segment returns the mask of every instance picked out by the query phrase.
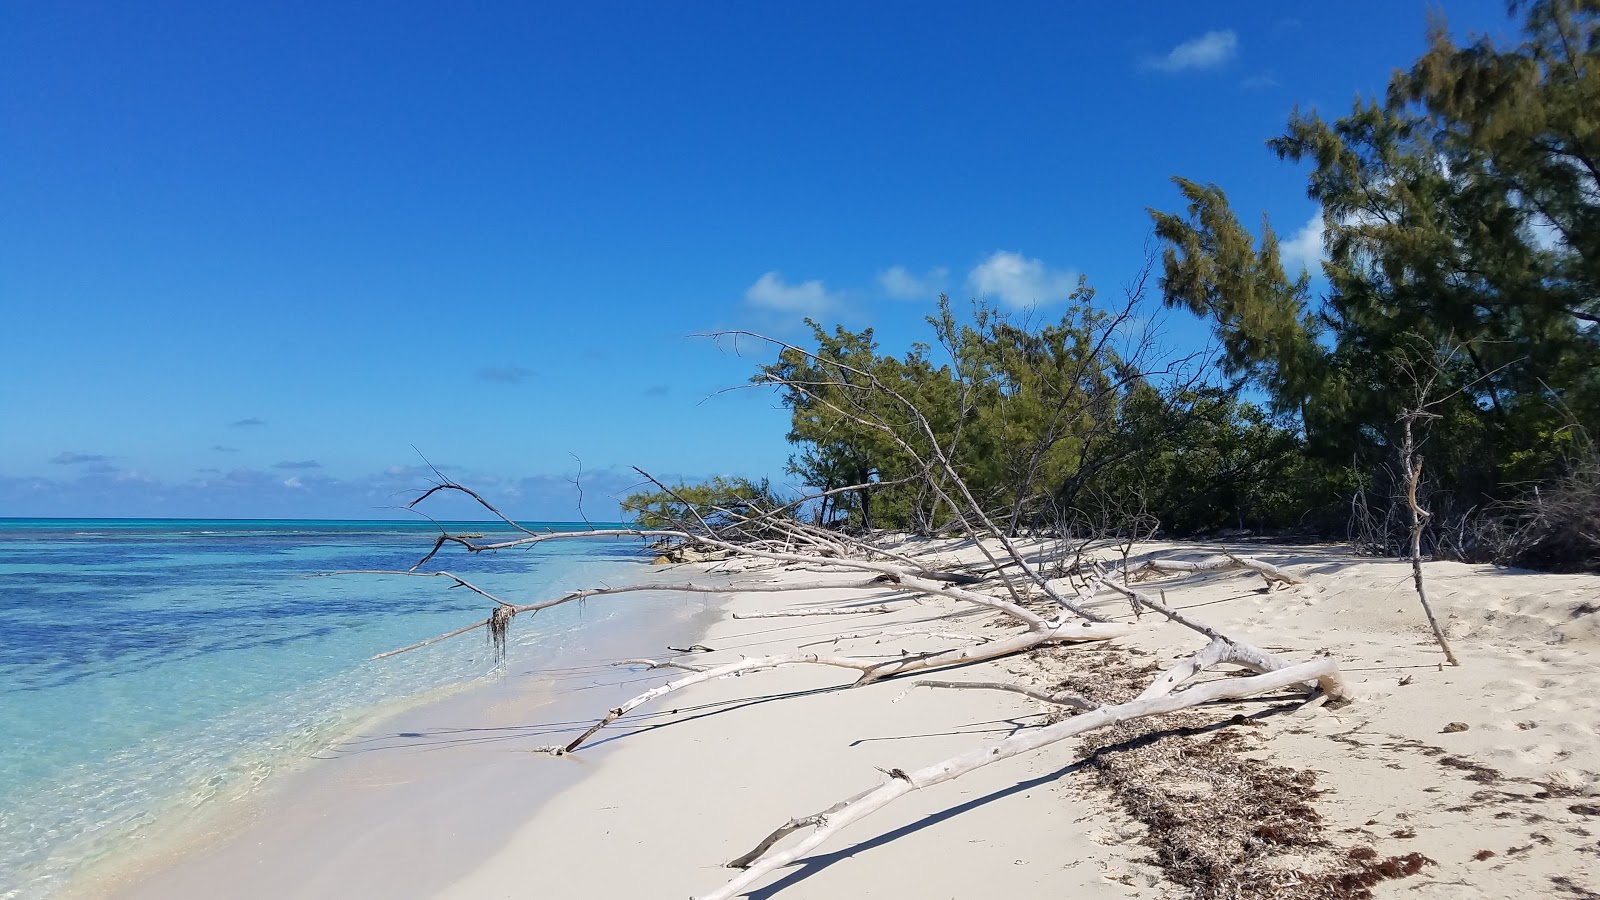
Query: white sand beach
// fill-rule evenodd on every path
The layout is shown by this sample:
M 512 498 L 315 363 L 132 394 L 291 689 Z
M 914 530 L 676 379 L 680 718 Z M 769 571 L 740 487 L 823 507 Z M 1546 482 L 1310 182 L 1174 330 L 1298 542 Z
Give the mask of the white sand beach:
M 330 793 L 314 779 L 292 789 L 290 804 L 127 888 L 116 896 L 432 897 L 447 900 L 579 895 L 604 898 L 698 897 L 734 873 L 723 866 L 791 817 L 813 814 L 888 778 L 1042 723 L 1056 711 L 1015 693 L 913 689 L 917 675 L 850 689 L 852 672 L 797 665 L 696 685 L 639 708 L 569 757 L 528 752 L 535 746 L 570 740 L 625 694 L 661 683 L 666 676 L 634 668 L 621 685 L 533 699 L 505 694 L 455 704 L 459 730 L 502 729 L 516 738 L 434 752 L 418 746 L 346 764 L 347 789 Z M 1540 574 L 1444 562 L 1426 564 L 1426 576 L 1463 665 L 1445 666 L 1424 622 L 1403 561 L 1359 558 L 1338 547 L 1231 547 L 1287 569 L 1308 583 L 1268 593 L 1248 570 L 1149 578 L 1140 589 L 1163 591 L 1168 603 L 1292 660 L 1332 655 L 1357 699 L 1337 708 L 1288 692 L 1185 711 L 1184 739 L 1273 765 L 1267 777 L 1283 781 L 1305 770 L 1318 831 L 1303 853 L 1273 863 L 1313 875 L 1346 858 L 1426 856 L 1414 873 L 1363 887 L 1379 897 L 1582 897 L 1600 887 L 1600 583 L 1593 576 Z M 747 894 L 752 897 L 1179 897 L 1191 892 L 1163 870 L 1162 840 L 1086 760 L 1081 741 L 1070 739 L 905 797 Z M 729 594 L 714 622 L 684 617 L 672 646 L 704 645 L 695 662 L 832 649 L 885 657 L 937 648 L 950 637 L 913 633 L 832 641 L 839 634 L 907 629 L 969 634 L 993 631 L 993 615 L 885 587 Z M 1088 683 L 1117 668 L 1163 666 L 1194 652 L 1205 641 L 1147 613 L 1132 636 L 943 671 L 944 680 L 1013 681 L 1043 688 Z M 860 577 L 740 563 L 670 568 L 739 582 Z M 1213 558 L 1214 545 L 1142 544 L 1129 560 Z M 1221 782 L 1169 785 L 1187 800 L 1233 804 Z M 886 603 L 893 613 L 743 619 L 804 609 L 846 610 Z M 945 542 L 914 546 L 950 565 L 973 562 L 972 549 Z M 623 643 L 605 648 L 612 658 L 664 655 L 663 647 Z M 1096 609 L 1132 621 L 1127 601 L 1102 594 Z M 470 850 L 447 832 L 471 831 Z M 438 711 L 413 712 L 437 728 Z

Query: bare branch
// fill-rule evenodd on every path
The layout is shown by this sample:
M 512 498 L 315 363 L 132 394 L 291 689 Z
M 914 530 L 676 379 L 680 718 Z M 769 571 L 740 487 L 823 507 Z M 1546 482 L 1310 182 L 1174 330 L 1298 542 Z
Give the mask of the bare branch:
M 914 686 L 945 689 L 975 689 L 1001 691 L 1017 693 L 1048 704 L 1069 706 L 1082 710 L 1093 710 L 1102 705 L 1077 695 L 1067 692 L 1046 693 L 1025 686 L 1000 682 L 970 682 L 928 681 L 917 681 Z
M 745 869 L 721 887 L 701 896 L 697 900 L 730 900 L 769 874 L 805 856 L 847 826 L 911 792 L 957 778 L 972 771 L 1050 745 L 1064 739 L 1116 723 L 1181 710 L 1216 701 L 1249 697 L 1308 681 L 1319 681 L 1337 672 L 1332 659 L 1322 658 L 1261 675 L 1210 682 L 1172 693 L 1098 708 L 1041 728 L 1024 731 L 1013 736 L 913 771 L 893 770 L 887 782 L 812 816 L 793 819 L 760 843 L 757 849 L 736 859 Z M 787 850 L 772 853 L 772 849 L 783 837 L 808 827 L 814 830 L 801 841 Z
M 751 658 L 703 670 L 643 693 L 612 709 L 598 722 L 563 749 L 566 754 L 575 751 L 597 731 L 639 706 L 665 695 L 699 683 L 724 677 L 775 668 L 798 665 L 815 665 L 852 670 L 861 673 L 854 684 L 858 687 L 898 675 L 1010 656 L 1045 644 L 1107 640 L 1128 634 L 1132 627 L 1111 623 L 1081 623 L 1063 625 L 1049 631 L 1026 631 L 1007 639 L 975 643 L 968 646 L 917 654 L 906 654 L 886 661 L 816 654 L 796 654 Z
M 767 613 L 733 614 L 732 618 L 736 620 L 798 617 L 843 616 L 889 613 L 895 611 L 891 607 L 879 605 L 875 606 L 837 609 L 812 609 L 777 611 Z

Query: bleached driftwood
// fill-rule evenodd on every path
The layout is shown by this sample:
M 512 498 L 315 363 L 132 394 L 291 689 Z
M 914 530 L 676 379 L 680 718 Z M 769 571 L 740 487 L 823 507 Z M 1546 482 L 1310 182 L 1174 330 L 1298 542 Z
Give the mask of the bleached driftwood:
M 1140 571 L 1150 571 L 1163 574 L 1223 571 L 1239 568 L 1247 568 L 1260 574 L 1271 589 L 1304 584 L 1304 580 L 1274 565 L 1258 560 L 1224 552 L 1224 559 L 1198 562 L 1156 559 L 1149 560 L 1140 567 Z
M 859 687 L 893 676 L 1010 656 L 1044 644 L 1107 640 L 1128 634 L 1133 627 L 1117 623 L 1096 623 L 1078 622 L 1064 624 L 1046 631 L 1029 631 L 1013 637 L 944 650 L 880 659 L 812 654 L 785 655 L 751 658 L 701 670 L 644 692 L 613 708 L 593 726 L 561 749 L 561 754 L 574 752 L 598 731 L 634 709 L 667 694 L 707 681 L 769 669 L 799 665 L 814 665 L 857 671 L 859 675 L 853 685 Z
M 933 629 L 909 628 L 895 628 L 842 634 L 798 645 L 802 648 L 827 644 L 837 644 L 847 641 L 873 638 L 880 642 L 886 638 L 917 636 L 979 644 L 991 642 L 993 637 Z
M 801 617 L 837 616 L 890 613 L 894 611 L 891 607 L 883 605 L 865 607 L 832 609 L 801 609 L 777 611 L 765 613 L 733 614 L 732 618 L 738 620 Z
M 1225 634 L 1214 627 L 1193 618 L 1144 593 L 1124 584 L 1120 584 L 1108 578 L 1105 582 L 1108 587 L 1126 596 L 1131 600 L 1165 617 L 1171 621 L 1207 637 L 1211 643 L 1191 660 L 1191 675 L 1213 664 L 1224 662 L 1235 664 L 1260 672 L 1276 671 L 1289 665 L 1285 660 L 1245 641 Z M 1336 671 L 1317 680 L 1320 686 L 1329 696 L 1337 699 L 1347 697 L 1347 692 Z M 1172 684 L 1181 683 L 1181 678 Z
M 1093 710 L 1101 705 L 1075 694 L 1068 692 L 1058 692 L 1046 693 L 1026 686 L 1002 682 L 958 682 L 923 680 L 915 683 L 914 687 L 922 687 L 944 689 L 970 689 L 1003 691 L 1020 694 L 1047 704 L 1069 706 L 1083 710 Z
M 428 578 L 442 577 L 485 597 L 497 604 L 497 610 L 511 616 L 539 611 L 572 602 L 585 600 L 592 597 L 645 592 L 726 594 L 733 590 L 743 593 L 784 592 L 825 589 L 871 588 L 883 584 L 880 578 L 860 582 L 844 583 L 837 582 L 751 583 L 732 586 L 692 582 L 650 582 L 576 590 L 548 600 L 525 604 L 514 604 L 494 596 L 447 571 L 420 572 L 411 570 L 345 570 L 308 576 L 323 577 L 358 575 L 416 577 Z M 379 660 L 425 647 L 493 624 L 492 617 L 432 638 L 373 656 L 371 660 Z
M 812 815 L 790 820 L 736 862 L 746 870 L 706 898 L 728 898 L 807 853 L 845 827 L 907 793 L 1106 725 L 1299 685 L 1318 687 L 1335 700 L 1346 695 L 1332 659 L 1290 663 L 1234 635 L 1227 635 L 1115 579 L 1098 565 L 1082 590 L 1061 590 L 1019 545 L 1012 527 L 1000 527 L 969 489 L 954 465 L 955 438 L 946 446 L 917 407 L 871 372 L 780 342 L 772 342 L 816 363 L 823 376 L 810 384 L 766 373 L 764 380 L 883 437 L 911 462 L 910 471 L 988 564 L 983 576 L 942 572 L 936 564 L 859 537 L 803 524 L 784 509 L 762 509 L 743 499 L 715 506 L 691 503 L 645 472 L 639 473 L 675 501 L 651 513 L 651 527 L 543 534 L 516 524 L 470 490 L 443 479 L 420 499 L 442 490 L 462 490 L 517 530 L 518 537 L 490 542 L 442 531 L 429 552 L 410 571 L 391 574 L 447 578 L 495 602 L 490 619 L 413 646 L 425 645 L 487 625 L 498 646 L 514 616 L 599 595 L 652 590 L 702 592 L 814 590 L 820 588 L 906 592 L 993 614 L 1013 627 L 1008 633 L 981 636 L 952 634 L 955 646 L 887 657 L 794 653 L 704 665 L 674 660 L 628 660 L 628 665 L 677 669 L 685 673 L 621 703 L 556 753 L 574 752 L 610 724 L 643 705 L 694 685 L 780 667 L 819 666 L 854 673 L 856 687 L 895 676 L 1011 656 L 1050 644 L 1108 640 L 1128 633 L 1134 626 L 1112 622 L 1089 606 L 1098 592 L 1109 588 L 1127 597 L 1135 613 L 1149 610 L 1208 638 L 1204 648 L 1156 677 L 1135 700 L 1103 706 L 1075 695 L 995 682 L 929 682 L 932 688 L 1001 690 L 1078 710 L 1078 714 L 913 771 L 888 769 L 888 781 Z M 718 585 L 672 582 L 578 591 L 539 603 L 514 604 L 490 595 L 450 573 L 416 571 L 449 544 L 475 552 L 531 546 L 550 540 L 595 537 L 665 538 L 695 549 L 809 570 L 860 573 L 866 580 Z M 1299 579 L 1268 564 L 1231 557 L 1227 565 L 1253 568 L 1271 584 L 1299 584 Z M 1210 668 L 1224 664 L 1240 666 L 1259 674 L 1183 686 Z M 763 616 L 860 614 L 870 606 L 844 610 L 795 610 Z M 1056 605 L 1053 616 L 1030 605 L 1036 589 Z M 787 836 L 808 828 L 811 832 L 788 849 L 775 849 Z M 863 403 L 854 391 L 888 403 Z M 873 490 L 869 483 L 834 490 Z
M 580 590 L 538 603 L 514 604 L 495 598 L 496 610 L 489 619 L 377 657 L 392 656 L 486 626 L 499 645 L 512 617 L 596 596 L 647 591 L 668 592 L 789 591 L 850 588 L 871 589 L 889 586 L 990 609 L 1024 626 L 1024 631 L 996 639 L 974 637 L 968 645 L 887 659 L 827 657 L 812 654 L 776 659 L 749 660 L 703 670 L 648 691 L 609 711 L 597 724 L 560 750 L 566 754 L 574 751 L 605 725 L 654 698 L 707 680 L 787 665 L 823 665 L 859 671 L 855 687 L 898 675 L 1014 655 L 1047 644 L 1104 640 L 1127 634 L 1132 626 L 1105 622 L 1099 615 L 1089 621 L 1081 604 L 1051 591 L 1064 608 L 1059 615 L 1049 619 L 1016 602 L 956 584 L 921 566 L 906 567 L 875 560 L 828 558 L 829 564 L 876 574 L 862 583 L 810 582 L 712 586 L 693 582 L 658 582 Z M 755 557 L 784 561 L 814 561 L 817 557 L 783 551 L 744 548 L 729 542 L 709 541 Z M 332 573 L 444 578 L 484 593 L 451 573 L 386 570 L 369 570 Z M 610 530 L 598 534 L 689 535 L 678 529 Z M 526 537 L 479 548 L 520 546 L 557 537 L 529 532 Z M 1011 550 L 1025 569 L 1033 569 L 1013 544 Z M 441 538 L 424 562 L 446 542 Z M 812 541 L 826 543 L 826 538 L 811 536 Z
M 914 791 L 948 781 L 988 765 L 1045 747 L 1073 736 L 1129 720 L 1173 712 L 1224 699 L 1241 699 L 1308 681 L 1319 681 L 1337 675 L 1335 661 L 1324 658 L 1254 676 L 1214 681 L 1176 691 L 1097 708 L 1047 726 L 1019 734 L 912 771 L 893 769 L 885 783 L 834 805 L 820 813 L 791 820 L 763 840 L 756 849 L 731 862 L 744 870 L 715 891 L 700 896 L 695 900 L 729 900 L 773 872 L 803 857 L 851 824 Z M 785 850 L 773 853 L 771 848 L 785 836 L 808 827 L 814 829 L 802 841 Z
M 1424 406 L 1402 414 L 1403 434 L 1401 453 L 1407 477 L 1406 492 L 1410 524 L 1410 560 L 1415 588 L 1432 632 L 1447 660 L 1453 666 L 1460 665 L 1428 598 L 1422 570 L 1421 536 L 1426 523 L 1433 515 L 1419 504 L 1418 495 L 1423 469 L 1423 457 L 1417 452 L 1413 432 L 1413 422 L 1420 419 L 1439 418 Z M 1420 392 L 1425 399 L 1427 388 L 1419 388 Z

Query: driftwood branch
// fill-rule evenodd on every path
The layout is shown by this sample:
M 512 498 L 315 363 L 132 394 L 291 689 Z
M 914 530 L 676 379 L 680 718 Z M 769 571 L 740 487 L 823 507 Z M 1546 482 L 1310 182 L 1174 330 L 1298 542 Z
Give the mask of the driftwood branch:
M 841 616 L 892 613 L 894 608 L 883 605 L 841 609 L 803 609 L 778 611 L 765 613 L 733 614 L 732 618 L 737 620 L 750 619 L 832 616 Z
M 1126 597 L 1136 615 L 1149 611 L 1207 638 L 1204 647 L 1155 677 L 1133 701 L 1104 706 L 1075 694 L 991 681 L 925 681 L 920 684 L 936 689 L 1004 691 L 1069 710 L 1072 715 L 916 770 L 889 769 L 887 781 L 811 815 L 791 819 L 732 863 L 744 871 L 704 899 L 729 898 L 816 848 L 848 825 L 906 794 L 1109 724 L 1297 687 L 1319 688 L 1334 701 L 1347 695 L 1332 659 L 1291 662 L 1226 633 L 1132 587 L 1126 565 L 1132 539 L 1119 544 L 1124 561 L 1119 579 L 1094 562 L 1075 567 L 1083 587 L 1045 575 L 1043 554 L 1026 551 L 1015 531 L 1021 504 L 991 512 L 969 488 L 954 464 L 956 437 L 945 443 L 916 405 L 871 373 L 785 343 L 751 335 L 812 360 L 823 374 L 815 381 L 783 380 L 767 371 L 765 380 L 885 440 L 911 461 L 910 475 L 950 527 L 966 537 L 965 547 L 988 562 L 982 575 L 941 571 L 937 561 L 865 536 L 808 525 L 795 514 L 799 504 L 767 500 L 697 505 L 641 469 L 639 474 L 675 500 L 666 513 L 646 520 L 652 527 L 594 529 L 578 532 L 537 532 L 514 522 L 473 491 L 443 478 L 416 502 L 441 491 L 460 491 L 519 532 L 500 541 L 442 532 L 422 560 L 407 571 L 361 573 L 443 578 L 493 601 L 491 617 L 389 655 L 486 627 L 499 647 L 514 616 L 594 597 L 640 592 L 769 593 L 823 589 L 866 592 L 858 600 L 875 604 L 843 608 L 800 607 L 761 614 L 737 614 L 739 619 L 879 615 L 896 609 L 880 601 L 907 594 L 945 600 L 950 607 L 989 614 L 989 625 L 1009 624 L 984 635 L 910 627 L 838 635 L 818 643 L 923 635 L 951 645 L 884 655 L 797 652 L 710 663 L 646 659 L 623 660 L 619 664 L 678 673 L 616 706 L 555 753 L 575 753 L 607 727 L 648 703 L 707 682 L 785 667 L 816 666 L 851 674 L 850 686 L 1021 654 L 1047 645 L 1110 640 L 1130 633 L 1140 626 L 1113 622 L 1089 607 L 1107 589 Z M 451 544 L 473 553 L 537 546 L 549 540 L 641 538 L 717 555 L 835 573 L 835 578 L 711 585 L 691 579 L 589 588 L 534 602 L 516 603 L 494 596 L 448 572 L 420 572 L 421 567 Z M 1210 564 L 1151 564 L 1153 571 L 1254 570 L 1271 586 L 1299 584 L 1301 579 L 1273 565 L 1232 555 Z M 1257 674 L 1209 681 L 1196 679 L 1222 664 L 1241 667 Z M 830 490 L 871 492 L 879 483 L 869 482 Z M 1039 604 L 1041 592 L 1054 606 Z
M 932 629 L 908 628 L 895 628 L 842 634 L 829 637 L 816 641 L 798 645 L 801 648 L 826 644 L 837 644 L 847 641 L 873 638 L 880 642 L 886 638 L 917 636 L 971 643 L 981 644 L 990 642 L 993 638 L 987 636 Z
M 1045 693 L 1025 686 L 1001 682 L 960 682 L 923 680 L 916 682 L 914 686 L 942 689 L 972 689 L 1002 691 L 1020 694 L 1047 704 L 1069 706 L 1082 710 L 1093 710 L 1101 705 L 1078 695 L 1068 692 Z
M 730 900 L 769 874 L 801 858 L 846 827 L 911 792 L 960 777 L 972 771 L 1050 745 L 1064 739 L 1121 722 L 1183 710 L 1211 702 L 1250 697 L 1309 681 L 1319 681 L 1335 675 L 1338 669 L 1332 659 L 1323 658 L 1255 676 L 1209 682 L 1178 691 L 1094 709 L 1051 725 L 1027 731 L 913 771 L 894 769 L 887 782 L 811 816 L 794 819 L 769 835 L 757 848 L 734 861 L 743 865 L 743 871 L 718 889 L 700 896 L 697 900 Z M 809 827 L 813 831 L 788 850 L 772 852 L 772 848 L 786 836 Z
M 814 665 L 850 670 L 860 673 L 852 686 L 860 687 L 888 678 L 911 673 L 1011 656 L 1046 644 L 1103 641 L 1127 635 L 1133 628 L 1124 624 L 1078 622 L 1043 631 L 1027 631 L 1007 639 L 975 642 L 967 646 L 923 653 L 910 653 L 887 659 L 808 654 L 780 655 L 745 659 L 732 663 L 698 670 L 689 675 L 644 692 L 613 708 L 593 726 L 561 749 L 562 753 L 573 753 L 598 731 L 640 706 L 667 694 L 707 681 L 769 669 L 799 665 Z M 652 661 L 646 660 L 639 663 L 659 667 Z
M 511 615 L 536 612 L 556 606 L 593 597 L 644 592 L 725 594 L 732 592 L 751 593 L 786 592 L 826 589 L 867 589 L 881 587 L 883 582 L 876 578 L 865 581 L 844 583 L 832 581 L 808 582 L 772 582 L 721 586 L 690 581 L 678 582 L 650 582 L 585 589 L 569 592 L 553 599 L 527 604 L 513 604 L 493 596 L 446 572 L 418 572 L 403 570 L 350 570 L 307 577 L 327 577 L 341 575 L 372 575 L 422 577 L 445 576 L 493 600 Z M 470 631 L 488 623 L 479 622 L 412 645 L 383 653 L 371 658 L 377 660 L 424 647 Z
M 1106 578 L 1104 583 L 1110 588 L 1127 596 L 1130 600 L 1206 637 L 1214 644 L 1221 644 L 1226 658 L 1218 661 L 1231 662 L 1259 672 L 1269 672 L 1288 667 L 1288 663 L 1277 656 L 1241 640 L 1229 636 L 1139 591 Z M 1336 671 L 1319 679 L 1319 685 L 1332 699 L 1341 700 L 1347 698 L 1347 692 Z
M 1413 435 L 1413 423 L 1418 419 L 1437 418 L 1435 414 L 1419 409 L 1409 411 L 1402 416 L 1403 436 L 1401 452 L 1407 479 L 1406 494 L 1410 523 L 1410 536 L 1409 555 L 1415 588 L 1430 628 L 1446 659 L 1453 666 L 1460 665 L 1428 598 L 1422 568 L 1421 537 L 1431 513 L 1419 504 L 1418 495 L 1423 469 L 1423 458 L 1417 451 Z
M 1275 588 L 1305 584 L 1304 580 L 1278 567 L 1262 561 L 1224 552 L 1225 559 L 1199 562 L 1153 559 L 1140 566 L 1140 571 L 1149 571 L 1161 574 L 1212 572 L 1243 568 L 1250 569 L 1261 575 L 1270 587 Z

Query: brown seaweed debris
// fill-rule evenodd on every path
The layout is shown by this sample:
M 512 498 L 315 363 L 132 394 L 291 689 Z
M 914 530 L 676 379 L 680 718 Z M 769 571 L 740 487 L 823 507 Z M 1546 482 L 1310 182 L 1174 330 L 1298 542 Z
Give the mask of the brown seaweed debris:
M 1315 803 L 1320 794 L 1316 772 L 1279 765 L 1244 752 L 1257 749 L 1256 728 L 1238 728 L 1239 720 L 1214 713 L 1188 711 L 1151 720 L 1129 721 L 1088 735 L 1080 746 L 1086 757 L 1081 768 L 1129 816 L 1147 826 L 1141 842 L 1151 849 L 1164 874 L 1198 900 L 1368 900 L 1379 881 L 1413 875 L 1432 861 L 1415 853 L 1383 859 L 1374 848 L 1334 846 Z M 1107 647 L 1092 664 L 1076 665 L 1071 654 L 1054 654 L 1052 670 L 1067 669 L 1059 689 L 1070 690 L 1103 702 L 1117 702 L 1138 694 L 1154 667 Z M 1260 713 L 1245 720 L 1259 724 Z
M 1485 784 L 1491 784 L 1501 781 L 1504 777 L 1500 771 L 1467 758 L 1459 756 L 1450 755 L 1441 757 L 1436 761 L 1442 766 L 1458 769 L 1467 772 L 1466 779 L 1472 781 Z
M 496 661 L 502 660 L 506 653 L 506 644 L 509 625 L 515 614 L 509 606 L 496 606 L 486 623 L 490 643 L 493 649 Z
M 1435 861 L 1419 853 L 1414 852 L 1399 856 L 1393 856 L 1383 860 L 1355 860 L 1356 868 L 1350 871 L 1325 877 L 1324 883 L 1330 890 L 1329 896 L 1341 898 L 1372 898 L 1371 888 L 1382 881 L 1409 877 L 1419 873 L 1426 865 L 1436 865 Z

